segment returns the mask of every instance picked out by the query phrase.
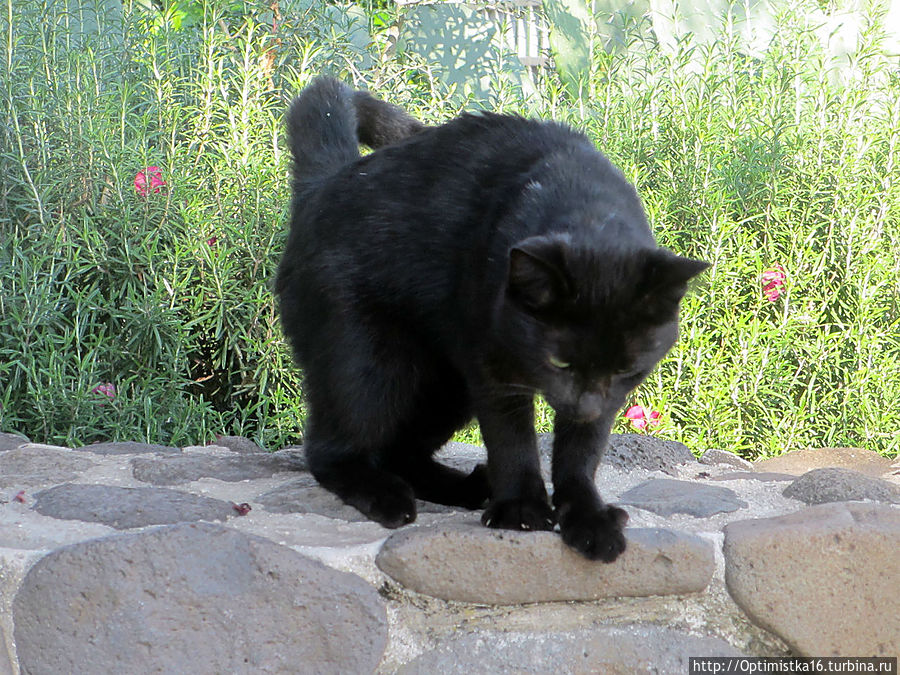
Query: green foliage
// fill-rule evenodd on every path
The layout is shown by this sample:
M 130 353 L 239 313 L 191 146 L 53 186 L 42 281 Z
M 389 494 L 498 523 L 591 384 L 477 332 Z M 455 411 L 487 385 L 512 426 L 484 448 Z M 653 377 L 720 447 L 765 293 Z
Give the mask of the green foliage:
M 587 0 L 543 0 L 543 5 L 550 27 L 549 40 L 556 68 L 564 84 L 572 96 L 580 98 L 586 90 L 591 71 L 592 44 L 596 32 L 595 23 Z
M 116 438 L 183 444 L 210 441 L 215 433 L 242 433 L 273 449 L 298 439 L 303 417 L 299 376 L 283 343 L 270 287 L 285 235 L 289 194 L 286 157 L 280 143 L 282 116 L 292 95 L 323 69 L 367 86 L 432 123 L 449 118 L 474 91 L 442 78 L 438 59 L 418 49 L 394 51 L 394 9 L 372 1 L 365 24 L 360 9 L 308 0 L 263 4 L 190 1 L 114 6 L 102 1 L 0 2 L 0 429 L 25 432 L 37 440 L 73 444 Z M 585 130 L 637 186 L 661 244 L 714 263 L 684 302 L 681 342 L 630 401 L 661 411 L 660 435 L 682 440 L 692 448 L 721 447 L 752 457 L 805 446 L 860 445 L 894 455 L 900 446 L 900 299 L 900 177 L 895 159 L 900 139 L 900 81 L 879 57 L 876 23 L 869 27 L 842 78 L 833 77 L 831 56 L 814 30 L 792 16 L 778 17 L 768 49 L 751 57 L 741 36 L 698 42 L 685 34 L 661 45 L 641 21 L 603 14 L 587 77 L 580 79 L 579 101 L 553 72 L 539 77 L 539 96 L 529 96 L 490 66 L 465 80 L 488 91 L 496 109 L 558 118 Z M 761 274 L 777 264 L 787 272 L 784 294 L 772 303 L 762 293 Z M 158 166 L 165 186 L 141 195 L 133 180 L 147 166 Z M 541 404 L 538 427 L 549 430 L 553 415 Z M 113 383 L 114 398 L 96 387 Z M 459 437 L 478 440 L 474 426 Z

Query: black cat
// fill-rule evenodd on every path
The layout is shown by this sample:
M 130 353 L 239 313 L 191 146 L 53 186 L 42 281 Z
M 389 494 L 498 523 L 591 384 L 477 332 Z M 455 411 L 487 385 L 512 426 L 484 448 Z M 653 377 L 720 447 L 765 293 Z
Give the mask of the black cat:
M 635 190 L 586 137 L 562 125 L 488 113 L 465 114 L 439 127 L 426 127 L 400 109 L 328 78 L 319 78 L 299 95 L 287 115 L 294 171 L 291 233 L 277 278 L 283 326 L 304 371 L 309 410 L 305 439 L 309 468 L 320 484 L 373 520 L 393 529 L 416 518 L 415 498 L 474 509 L 488 503 L 481 522 L 495 528 L 550 531 L 558 520 L 563 540 L 589 558 L 612 561 L 624 550 L 625 511 L 601 501 L 593 476 L 616 412 L 676 340 L 678 307 L 688 280 L 707 267 L 707 263 L 680 257 L 656 245 Z M 487 446 L 488 462 L 468 475 L 433 461 L 432 454 L 475 415 Z M 540 391 L 556 412 L 551 507 L 541 475 L 534 428 L 533 397 Z M 359 142 L 381 149 L 360 158 Z

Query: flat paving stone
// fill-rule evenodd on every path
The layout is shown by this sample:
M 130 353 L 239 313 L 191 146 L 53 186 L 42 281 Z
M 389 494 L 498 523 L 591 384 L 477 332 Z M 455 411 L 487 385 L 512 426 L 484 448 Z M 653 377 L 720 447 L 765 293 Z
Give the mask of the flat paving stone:
M 77 520 L 104 524 L 120 530 L 151 525 L 170 524 L 189 521 L 208 520 L 224 521 L 235 514 L 232 504 L 224 501 L 163 488 L 128 488 L 100 485 L 64 484 L 39 492 L 35 496 L 34 510 L 43 515 L 65 520 Z
M 377 591 L 359 577 L 330 568 L 268 540 L 213 524 L 189 523 L 96 539 L 56 550 L 38 561 L 28 572 L 13 602 L 16 647 L 22 673 L 177 673 L 372 673 L 379 662 L 387 642 L 386 611 Z
M 665 516 L 676 514 L 685 514 L 697 517 L 707 517 L 720 513 L 732 512 L 748 506 L 746 502 L 738 498 L 735 492 L 727 488 L 689 481 L 666 479 L 653 479 L 644 482 L 627 491 L 619 496 L 618 503 L 638 507 Z
M 807 504 L 819 504 L 832 502 L 868 500 L 896 504 L 900 504 L 900 486 L 889 482 L 854 470 L 834 467 L 815 469 L 802 475 L 783 491 L 784 496 L 802 501 Z
M 349 522 L 364 522 L 368 520 L 361 512 L 341 501 L 337 496 L 318 485 L 312 476 L 308 474 L 260 495 L 254 500 L 271 513 L 306 513 L 317 514 Z M 417 513 L 451 513 L 455 511 L 453 507 L 417 500 Z
M 160 486 L 177 485 L 190 482 L 203 478 L 213 478 L 228 482 L 270 477 L 276 473 L 296 470 L 296 466 L 289 457 L 277 456 L 267 453 L 258 453 L 225 457 L 202 455 L 185 455 L 160 458 L 133 458 L 131 462 L 133 477 L 140 481 Z
M 159 445 L 129 441 L 122 442 L 111 442 L 99 443 L 80 447 L 76 450 L 91 452 L 95 454 L 106 455 L 135 454 L 179 454 L 183 451 L 177 447 Z
M 262 448 L 250 439 L 240 436 L 230 436 L 221 436 L 216 438 L 215 445 L 227 448 L 233 452 L 240 454 L 252 454 L 265 452 Z
M 776 472 L 750 471 L 737 471 L 710 477 L 708 480 L 714 481 L 751 480 L 759 482 L 792 482 L 797 478 L 795 475 Z
M 900 510 L 887 505 L 852 502 L 838 502 L 813 506 L 791 514 L 770 518 L 732 522 L 724 528 L 725 583 L 735 601 L 757 625 L 781 637 L 797 654 L 805 656 L 895 656 L 900 653 L 900 544 Z
M 2 432 L 4 433 L 0 433 L 0 452 L 14 449 L 26 443 L 30 442 L 29 438 L 15 434 Z
M 859 448 L 818 448 L 791 451 L 779 456 L 754 462 L 755 470 L 782 472 L 799 476 L 813 469 L 833 467 L 849 468 L 873 476 L 880 476 L 891 471 L 892 461 L 871 450 Z
M 590 561 L 565 545 L 557 533 L 507 531 L 486 528 L 476 523 L 452 523 L 425 527 L 410 527 L 390 535 L 375 560 L 378 567 L 406 587 L 421 593 L 444 599 L 489 604 L 512 604 L 691 593 L 701 591 L 708 585 L 714 570 L 714 548 L 712 542 L 695 535 L 658 528 L 629 528 L 625 530 L 627 545 L 626 552 L 612 564 Z
M 26 487 L 67 482 L 77 477 L 79 473 L 85 471 L 94 466 L 94 462 L 83 454 L 74 452 L 67 448 L 37 444 L 26 444 L 0 454 L 0 487 Z
M 700 456 L 699 463 L 707 465 L 726 465 L 737 469 L 749 471 L 753 469 L 753 464 L 733 453 L 719 449 L 709 449 Z
M 632 675 L 636 673 L 689 673 L 689 657 L 700 655 L 710 657 L 741 656 L 740 652 L 721 639 L 695 636 L 677 630 L 646 624 L 638 624 L 563 632 L 533 633 L 517 631 L 474 634 L 454 639 L 420 656 L 397 671 L 399 675 L 470 675 L 474 673 L 556 675 L 599 673 L 610 675 Z

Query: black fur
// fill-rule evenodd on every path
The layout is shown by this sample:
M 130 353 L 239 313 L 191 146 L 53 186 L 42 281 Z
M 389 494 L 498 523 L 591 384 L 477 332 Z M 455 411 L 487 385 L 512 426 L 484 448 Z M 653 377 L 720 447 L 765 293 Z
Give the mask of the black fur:
M 635 190 L 584 136 L 560 124 L 486 113 L 464 115 L 438 127 L 426 128 L 400 109 L 322 77 L 307 88 L 290 107 L 288 126 L 295 176 L 291 232 L 277 280 L 283 326 L 304 371 L 309 410 L 305 439 L 310 469 L 321 484 L 377 522 L 393 528 L 415 520 L 415 498 L 472 508 L 488 505 L 481 520 L 490 527 L 547 531 L 558 521 L 563 539 L 589 558 L 612 561 L 624 550 L 625 511 L 602 502 L 592 479 L 613 420 L 631 392 L 676 340 L 678 306 L 688 280 L 708 265 L 657 248 Z M 488 450 L 488 465 L 468 475 L 434 462 L 432 453 L 476 415 Z M 540 474 L 533 423 L 533 397 L 540 391 L 557 412 L 553 456 L 553 507 Z M 382 148 L 360 159 L 359 141 Z

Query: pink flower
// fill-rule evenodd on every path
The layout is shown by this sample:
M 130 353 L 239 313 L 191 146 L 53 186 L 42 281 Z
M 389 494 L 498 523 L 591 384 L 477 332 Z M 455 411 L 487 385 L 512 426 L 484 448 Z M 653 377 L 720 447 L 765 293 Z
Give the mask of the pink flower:
M 624 416 L 631 421 L 632 426 L 639 430 L 643 430 L 650 426 L 658 426 L 660 422 L 660 412 L 651 410 L 639 405 L 634 405 L 627 410 Z
M 770 302 L 774 302 L 781 296 L 786 280 L 786 275 L 782 265 L 775 265 L 774 267 L 766 270 L 762 273 L 761 279 L 763 286 L 763 293 Z
M 217 236 L 213 236 L 206 240 L 206 244 L 209 246 L 214 246 L 217 242 Z
M 92 393 L 97 394 L 104 395 L 110 399 L 114 399 L 116 395 L 116 390 L 115 386 L 111 383 L 105 383 L 99 385 L 92 389 Z
M 138 172 L 134 180 L 135 189 L 141 197 L 146 197 L 150 191 L 155 192 L 159 192 L 162 186 L 167 185 L 163 179 L 161 171 L 158 166 L 150 166 Z

